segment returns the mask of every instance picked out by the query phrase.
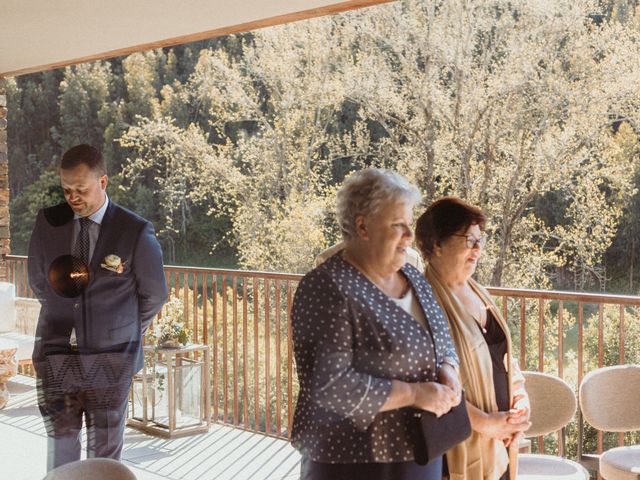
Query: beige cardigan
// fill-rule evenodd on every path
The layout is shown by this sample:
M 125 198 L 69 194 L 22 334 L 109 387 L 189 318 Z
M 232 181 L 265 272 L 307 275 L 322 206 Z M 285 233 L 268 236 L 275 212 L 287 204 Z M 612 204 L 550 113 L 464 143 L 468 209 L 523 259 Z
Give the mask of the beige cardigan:
M 427 265 L 424 274 L 432 286 L 436 297 L 448 319 L 451 332 L 460 361 L 460 373 L 462 385 L 465 391 L 466 400 L 484 412 L 494 412 L 498 410 L 493 382 L 492 362 L 487 343 L 475 321 L 456 297 L 440 279 L 434 269 Z M 446 453 L 451 480 L 498 480 L 509 466 L 511 480 L 515 480 L 517 472 L 517 445 L 510 446 L 508 454 L 501 441 L 487 437 L 473 431 L 471 437 Z M 471 278 L 468 283 L 492 313 L 505 333 L 507 341 L 506 369 L 509 375 L 510 399 L 517 393 L 524 393 L 524 380 L 515 361 L 512 361 L 512 346 L 508 325 L 487 291 Z

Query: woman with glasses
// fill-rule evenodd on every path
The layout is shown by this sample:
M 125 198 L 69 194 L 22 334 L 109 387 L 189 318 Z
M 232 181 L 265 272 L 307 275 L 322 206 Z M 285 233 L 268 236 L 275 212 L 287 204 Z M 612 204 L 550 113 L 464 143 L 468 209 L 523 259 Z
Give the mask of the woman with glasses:
M 507 323 L 486 290 L 472 278 L 486 241 L 485 229 L 486 217 L 481 210 L 454 197 L 445 197 L 432 204 L 418 219 L 416 229 L 416 242 L 426 261 L 425 276 L 433 288 L 436 297 L 447 317 L 460 361 L 460 375 L 473 431 L 471 437 L 447 452 L 446 459 L 450 480 L 494 479 L 505 480 L 516 478 L 518 440 L 529 426 L 528 398 L 524 389 L 524 380 L 512 355 L 510 334 Z

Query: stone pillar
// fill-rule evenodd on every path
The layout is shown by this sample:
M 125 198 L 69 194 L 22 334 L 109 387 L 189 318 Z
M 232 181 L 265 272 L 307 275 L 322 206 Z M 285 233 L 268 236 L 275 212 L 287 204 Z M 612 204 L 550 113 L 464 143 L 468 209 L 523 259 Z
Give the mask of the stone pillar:
M 7 121 L 6 80 L 0 77 L 0 281 L 8 281 L 8 267 L 5 258 L 10 252 L 10 241 L 9 200 L 8 156 L 7 133 Z

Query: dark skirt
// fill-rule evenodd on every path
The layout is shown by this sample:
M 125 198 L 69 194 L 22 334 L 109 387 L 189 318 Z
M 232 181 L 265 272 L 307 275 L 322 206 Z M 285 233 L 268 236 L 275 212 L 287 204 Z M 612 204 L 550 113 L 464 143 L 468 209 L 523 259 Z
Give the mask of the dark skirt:
M 317 462 L 302 456 L 301 463 L 301 475 L 300 480 L 442 480 L 442 458 L 435 459 L 427 465 L 422 466 L 412 462 L 370 463 L 333 464 Z

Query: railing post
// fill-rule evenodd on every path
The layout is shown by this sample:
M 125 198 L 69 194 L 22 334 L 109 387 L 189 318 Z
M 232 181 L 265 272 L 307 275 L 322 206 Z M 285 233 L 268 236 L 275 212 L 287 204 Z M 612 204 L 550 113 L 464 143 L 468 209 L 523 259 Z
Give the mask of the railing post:
M 6 80 L 0 76 L 0 281 L 8 281 L 8 266 L 6 257 L 10 252 L 10 228 L 9 205 L 9 187 L 8 164 L 7 123 Z

